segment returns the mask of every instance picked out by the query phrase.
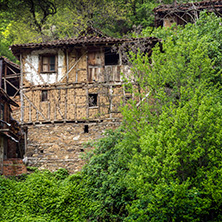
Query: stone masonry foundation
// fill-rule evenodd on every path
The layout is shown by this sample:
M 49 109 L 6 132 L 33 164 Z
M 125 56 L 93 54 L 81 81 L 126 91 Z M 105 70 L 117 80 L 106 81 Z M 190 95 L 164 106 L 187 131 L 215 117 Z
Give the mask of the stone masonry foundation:
M 28 126 L 28 131 L 27 146 L 26 155 L 28 158 L 28 165 L 37 167 L 40 169 L 47 169 L 51 171 L 54 171 L 60 168 L 66 168 L 70 173 L 74 173 L 80 170 L 84 164 L 84 161 L 81 157 L 83 153 L 87 151 L 84 147 L 84 143 L 97 140 L 103 137 L 103 133 L 104 133 L 106 129 L 113 129 L 117 128 L 120 124 L 120 122 L 113 122 L 105 121 L 107 122 L 83 123 L 64 123 L 31 125 Z

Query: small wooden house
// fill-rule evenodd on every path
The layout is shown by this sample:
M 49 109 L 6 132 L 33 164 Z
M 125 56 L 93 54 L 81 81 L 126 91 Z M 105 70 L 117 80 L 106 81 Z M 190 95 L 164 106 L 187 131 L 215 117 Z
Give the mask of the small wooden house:
M 122 100 L 129 94 L 124 90 L 121 74 L 130 75 L 130 67 L 122 62 L 121 54 L 112 51 L 112 47 L 128 42 L 145 41 L 149 52 L 159 40 L 153 37 L 138 39 L 122 39 L 110 37 L 105 35 L 99 31 L 89 27 L 85 32 L 83 32 L 76 38 L 59 40 L 50 42 L 40 43 L 32 43 L 16 45 L 10 47 L 15 56 L 20 59 L 21 67 L 20 92 L 21 102 L 21 124 L 28 127 L 28 138 L 26 154 L 30 165 L 36 166 L 53 170 L 64 167 L 73 172 L 80 169 L 83 163 L 79 155 L 84 151 L 82 143 L 100 138 L 105 129 L 118 127 L 121 121 L 121 116 L 119 108 Z
M 172 4 L 168 5 L 161 5 L 157 7 L 153 10 L 155 14 L 155 26 L 158 27 L 160 26 L 165 27 L 170 27 L 174 22 L 178 25 L 185 25 L 190 22 L 193 23 L 199 18 L 199 15 L 201 11 L 205 10 L 208 12 L 213 12 L 221 16 L 222 14 L 222 1 L 220 0 L 206 0 L 208 1 L 193 2 L 181 4 L 177 4 L 176 1 Z
M 20 105 L 20 66 L 17 64 L 11 61 L 7 58 L 3 56 L 1 56 L 0 59 L 0 81 L 1 81 L 0 85 L 2 89 L 6 92 L 8 96 L 18 104 Z M 11 106 L 13 107 L 11 107 L 13 111 L 12 114 L 13 118 L 19 121 L 20 117 L 20 111 L 19 107 Z
M 24 134 L 19 125 L 17 121 L 12 118 L 11 114 L 12 110 L 11 111 L 11 106 L 18 107 L 18 104 L 13 101 L 1 87 L 0 89 L 0 174 L 9 175 L 18 175 L 26 172 L 26 168 L 25 167 L 22 163 L 22 158 L 24 154 Z

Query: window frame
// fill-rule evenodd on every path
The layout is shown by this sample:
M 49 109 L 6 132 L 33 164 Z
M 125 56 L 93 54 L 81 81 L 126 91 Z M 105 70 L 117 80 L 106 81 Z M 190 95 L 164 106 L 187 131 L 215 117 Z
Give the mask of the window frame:
M 40 55 L 39 63 L 39 67 L 40 73 L 57 73 L 58 66 L 58 62 L 57 55 L 55 54 L 44 54 Z M 55 66 L 54 70 L 50 70 L 50 67 L 53 63 L 50 62 L 50 58 L 53 58 L 54 56 L 54 68 Z M 44 58 L 47 58 L 48 59 L 47 63 L 44 64 Z M 44 65 L 45 65 L 49 66 L 47 67 L 47 71 L 44 71 Z
M 89 93 L 88 96 L 88 107 L 91 108 L 97 108 L 98 106 L 98 93 Z M 92 99 L 96 101 L 91 101 L 90 102 L 91 98 L 94 98 Z
M 41 94 L 40 101 L 43 102 L 47 102 L 49 99 L 49 95 L 48 90 L 41 90 Z

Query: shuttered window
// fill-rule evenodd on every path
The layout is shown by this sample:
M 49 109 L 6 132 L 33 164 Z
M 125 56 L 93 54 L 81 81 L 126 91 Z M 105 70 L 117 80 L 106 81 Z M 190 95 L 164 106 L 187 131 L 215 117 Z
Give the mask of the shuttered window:
M 56 56 L 54 55 L 44 55 L 42 56 L 41 57 L 41 72 L 56 72 L 56 66 L 57 68 L 56 60 Z

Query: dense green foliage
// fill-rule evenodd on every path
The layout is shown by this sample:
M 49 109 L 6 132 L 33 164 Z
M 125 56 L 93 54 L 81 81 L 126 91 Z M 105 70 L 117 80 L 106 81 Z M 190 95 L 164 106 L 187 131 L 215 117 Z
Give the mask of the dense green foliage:
M 214 16 L 205 14 L 194 24 L 188 24 L 183 28 L 157 29 L 151 34 L 163 38 L 162 46 L 163 53 L 157 45 L 150 59 L 141 55 L 131 55 L 133 67 L 133 73 L 139 87 L 134 88 L 130 82 L 125 84 L 133 91 L 136 97 L 145 98 L 139 105 L 134 101 L 129 101 L 128 105 L 121 109 L 124 117 L 122 126 L 116 132 L 108 131 L 103 139 L 93 144 L 94 150 L 86 156 L 87 163 L 79 174 L 69 175 L 62 169 L 54 173 L 47 171 L 37 171 L 18 180 L 0 178 L 0 215 L 1 221 L 222 221 L 222 213 L 222 128 L 221 58 L 222 48 L 221 42 L 222 32 L 222 19 Z M 143 35 L 150 35 L 150 28 L 143 29 Z
M 16 0 L 0 0 L 0 55 L 3 55 L 15 61 L 15 59 L 8 49 L 10 45 L 31 42 L 38 42 L 77 36 L 83 29 L 90 25 L 102 31 L 106 34 L 119 37 L 127 33 L 131 32 L 134 26 L 141 26 L 144 28 L 153 26 L 154 16 L 152 9 L 160 4 L 173 3 L 173 0 L 165 0 L 161 1 L 153 0 L 75 0 Z M 186 2 L 190 0 L 182 0 L 178 2 Z

